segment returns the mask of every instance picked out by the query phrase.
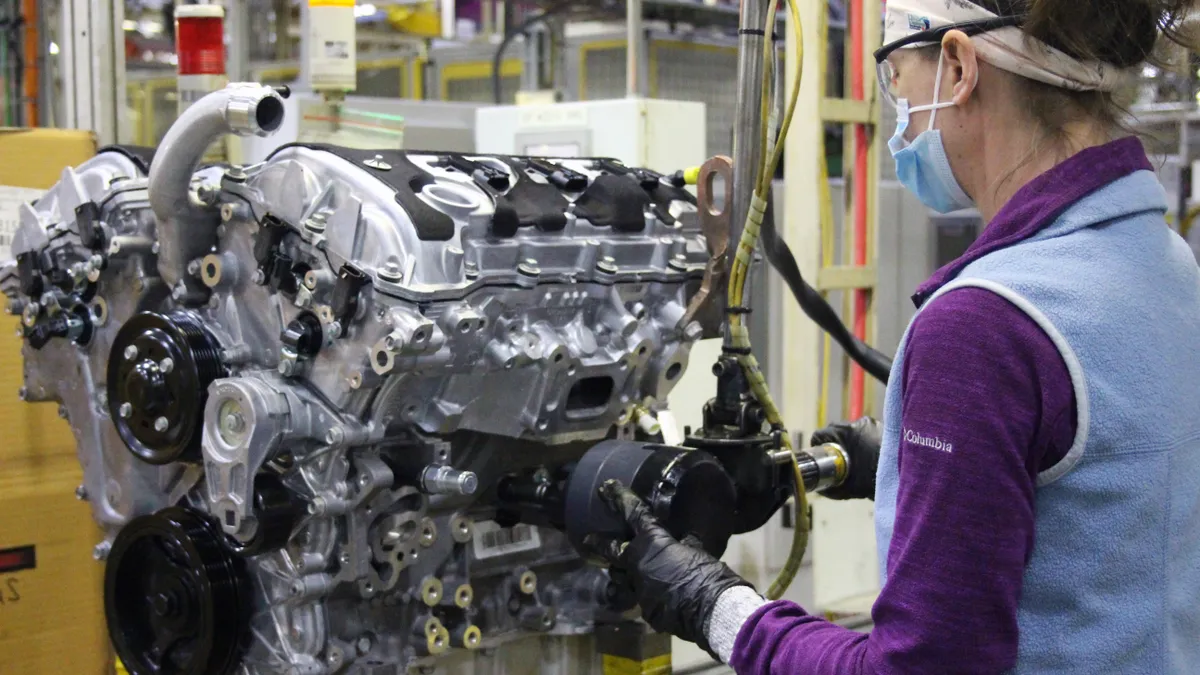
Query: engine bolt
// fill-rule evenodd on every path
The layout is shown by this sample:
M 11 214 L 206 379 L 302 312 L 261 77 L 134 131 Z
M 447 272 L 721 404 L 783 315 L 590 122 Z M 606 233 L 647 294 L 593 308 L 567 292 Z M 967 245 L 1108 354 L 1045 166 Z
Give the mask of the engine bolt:
M 345 433 L 343 429 L 339 427 L 331 427 L 327 432 L 325 440 L 328 445 L 336 446 L 342 444 L 345 440 Z M 367 477 L 364 473 L 360 478 L 360 482 L 364 482 Z
M 443 589 L 443 585 L 440 579 L 430 576 L 421 583 L 420 590 L 422 601 L 428 606 L 432 607 L 437 605 L 441 600 Z
M 703 328 L 700 323 L 693 321 L 684 328 L 684 337 L 687 341 L 692 342 L 700 339 L 703 334 Z
M 235 434 L 239 433 L 245 429 L 245 421 L 242 415 L 236 412 L 230 412 L 222 420 L 222 424 L 225 430 Z
M 541 271 L 537 260 L 533 258 L 527 258 L 517 266 L 517 271 L 528 276 L 535 276 L 540 275 Z
M 421 473 L 420 484 L 422 489 L 429 494 L 448 494 L 471 495 L 478 489 L 478 477 L 474 472 L 457 470 L 451 467 L 443 465 L 430 465 Z
M 479 277 L 479 271 L 478 264 L 473 261 L 464 261 L 464 276 L 469 279 L 473 279 Z
M 520 576 L 518 582 L 518 588 L 522 594 L 531 595 L 537 590 L 537 576 L 535 572 L 531 570 L 525 570 Z
M 394 259 L 389 259 L 382 267 L 378 269 L 377 274 L 381 280 L 388 282 L 396 283 L 400 282 L 403 278 L 398 261 Z
M 688 266 L 686 254 L 677 254 L 668 262 L 668 266 L 673 269 L 680 271 L 686 271 Z
M 59 417 L 63 419 L 68 419 L 68 411 L 65 405 L 59 405 L 57 412 Z
M 603 256 L 597 264 L 596 267 L 599 271 L 609 274 L 616 274 L 619 269 L 615 263 L 615 259 L 610 256 Z
M 256 270 L 253 274 L 251 279 L 254 284 L 259 285 L 263 285 L 266 279 L 265 274 L 262 270 Z
M 326 216 L 322 213 L 317 213 L 304 223 L 305 228 L 310 231 L 316 233 L 324 232 L 326 228 Z
M 134 345 L 129 345 L 123 350 L 123 355 L 126 360 L 132 360 L 137 358 L 139 352 L 137 347 Z
M 155 430 L 161 433 L 166 431 L 169 427 L 169 422 L 167 418 L 161 416 L 155 419 L 154 426 Z
M 79 485 L 75 490 L 74 494 L 77 500 L 83 501 L 87 501 L 88 497 L 88 493 L 84 485 Z
M 174 363 L 171 358 L 167 357 L 162 360 L 158 365 L 159 369 L 164 373 L 171 373 L 174 367 Z
M 193 276 L 199 276 L 201 264 L 199 260 L 193 260 L 188 263 L 187 268 L 187 273 Z
M 356 642 L 356 648 L 360 655 L 364 655 L 369 652 L 372 646 L 372 642 L 369 636 L 363 635 Z
M 111 549 L 111 543 L 104 541 L 96 545 L 93 550 L 92 556 L 94 560 L 99 561 L 106 560 Z
M 124 402 L 119 406 L 118 413 L 120 417 L 124 419 L 127 419 L 132 416 L 133 408 L 130 402 Z

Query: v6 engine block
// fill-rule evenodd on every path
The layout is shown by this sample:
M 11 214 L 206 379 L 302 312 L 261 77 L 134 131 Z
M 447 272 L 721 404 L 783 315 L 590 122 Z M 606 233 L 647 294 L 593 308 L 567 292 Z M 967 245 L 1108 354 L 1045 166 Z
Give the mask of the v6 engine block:
M 61 401 L 76 435 L 91 509 L 108 534 L 95 553 L 107 559 L 108 622 L 120 655 L 133 673 L 399 673 L 450 655 L 534 633 L 587 634 L 606 593 L 605 572 L 584 565 L 562 532 L 498 516 L 498 487 L 505 476 L 520 474 L 549 483 L 547 467 L 567 465 L 604 438 L 630 436 L 636 419 L 654 415 L 687 365 L 689 347 L 706 332 L 693 304 L 709 257 L 692 196 L 652 174 L 603 159 L 543 159 L 287 145 L 259 166 L 198 167 L 206 146 L 222 133 L 270 133 L 283 111 L 276 91 L 257 85 L 234 85 L 195 104 L 176 123 L 154 155 L 114 147 L 72 170 L 34 206 L 24 208 L 3 283 L 12 308 L 22 315 L 27 401 Z

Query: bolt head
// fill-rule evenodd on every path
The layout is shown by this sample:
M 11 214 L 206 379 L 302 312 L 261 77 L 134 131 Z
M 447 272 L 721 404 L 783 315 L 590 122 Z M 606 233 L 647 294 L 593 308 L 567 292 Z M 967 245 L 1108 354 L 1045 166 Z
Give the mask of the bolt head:
M 74 493 L 77 500 L 84 501 L 88 500 L 88 494 L 86 489 L 84 485 L 78 485 Z
M 166 431 L 169 427 L 169 420 L 165 417 L 157 417 L 154 423 L 155 430 L 161 433 Z
M 222 421 L 225 428 L 230 431 L 235 433 L 240 432 L 245 429 L 245 421 L 242 415 L 235 412 L 226 414 Z
M 261 270 L 256 270 L 252 276 L 252 282 L 258 285 L 262 285 L 265 281 L 265 273 Z
M 467 495 L 474 494 L 478 487 L 478 480 L 477 476 L 474 472 L 466 471 L 459 476 L 459 488 L 462 494 Z
M 105 542 L 101 542 L 94 547 L 92 555 L 94 560 L 99 561 L 106 560 L 111 549 L 111 545 L 106 541 Z
M 700 323 L 693 321 L 684 328 L 684 336 L 687 341 L 695 341 L 700 339 L 703 334 L 703 328 Z
M 187 272 L 191 275 L 195 276 L 199 275 L 200 271 L 200 261 L 196 260 L 193 260 L 188 263 L 187 268 Z
M 138 357 L 138 348 L 134 345 L 129 345 L 123 350 L 123 355 L 126 360 L 132 360 Z
M 124 402 L 119 406 L 118 413 L 121 418 L 126 419 L 130 418 L 132 414 L 133 410 L 132 404 L 128 402 Z
M 172 359 L 168 357 L 163 359 L 159 364 L 159 369 L 164 373 L 171 373 L 174 367 L 174 363 Z
M 295 370 L 295 362 L 290 360 L 280 360 L 278 367 L 278 371 L 281 375 L 290 376 L 294 374 Z
M 338 427 L 332 427 L 327 432 L 325 442 L 330 445 L 337 445 L 341 443 L 345 440 L 345 435 L 343 430 Z M 360 477 L 360 483 L 365 484 L 367 477 L 364 475 Z

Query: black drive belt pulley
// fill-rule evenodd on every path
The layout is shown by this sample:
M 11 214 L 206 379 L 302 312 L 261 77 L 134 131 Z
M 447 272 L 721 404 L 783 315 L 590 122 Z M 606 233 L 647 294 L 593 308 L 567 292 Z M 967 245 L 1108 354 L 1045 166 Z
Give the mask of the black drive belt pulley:
M 220 527 L 205 513 L 186 507 L 172 507 L 134 519 L 117 534 L 106 563 L 104 600 L 107 624 L 116 652 L 131 675 L 225 675 L 235 671 L 247 641 L 251 608 L 250 586 L 243 560 L 226 549 Z
M 199 461 L 204 409 L 209 384 L 224 374 L 218 344 L 196 317 L 186 312 L 176 312 L 165 315 L 152 312 L 141 312 L 124 324 L 115 336 L 107 367 L 107 389 L 110 414 L 123 441 L 135 455 L 152 464 L 164 464 L 176 461 Z

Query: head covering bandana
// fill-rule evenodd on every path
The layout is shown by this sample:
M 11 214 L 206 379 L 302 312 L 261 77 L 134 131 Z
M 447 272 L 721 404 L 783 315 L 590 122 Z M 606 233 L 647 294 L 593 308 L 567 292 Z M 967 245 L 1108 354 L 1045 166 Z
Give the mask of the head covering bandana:
M 1080 91 L 1112 91 L 1127 81 L 1130 72 L 1102 62 L 1077 60 L 1041 41 L 1028 36 L 1018 27 L 1006 27 L 977 35 L 972 38 L 981 59 L 1000 69 L 1034 80 L 1062 88 Z M 910 35 L 945 25 L 977 20 L 999 18 L 995 14 L 967 0 L 887 0 L 884 34 L 885 45 Z M 914 47 L 930 46 L 928 43 L 916 43 Z

